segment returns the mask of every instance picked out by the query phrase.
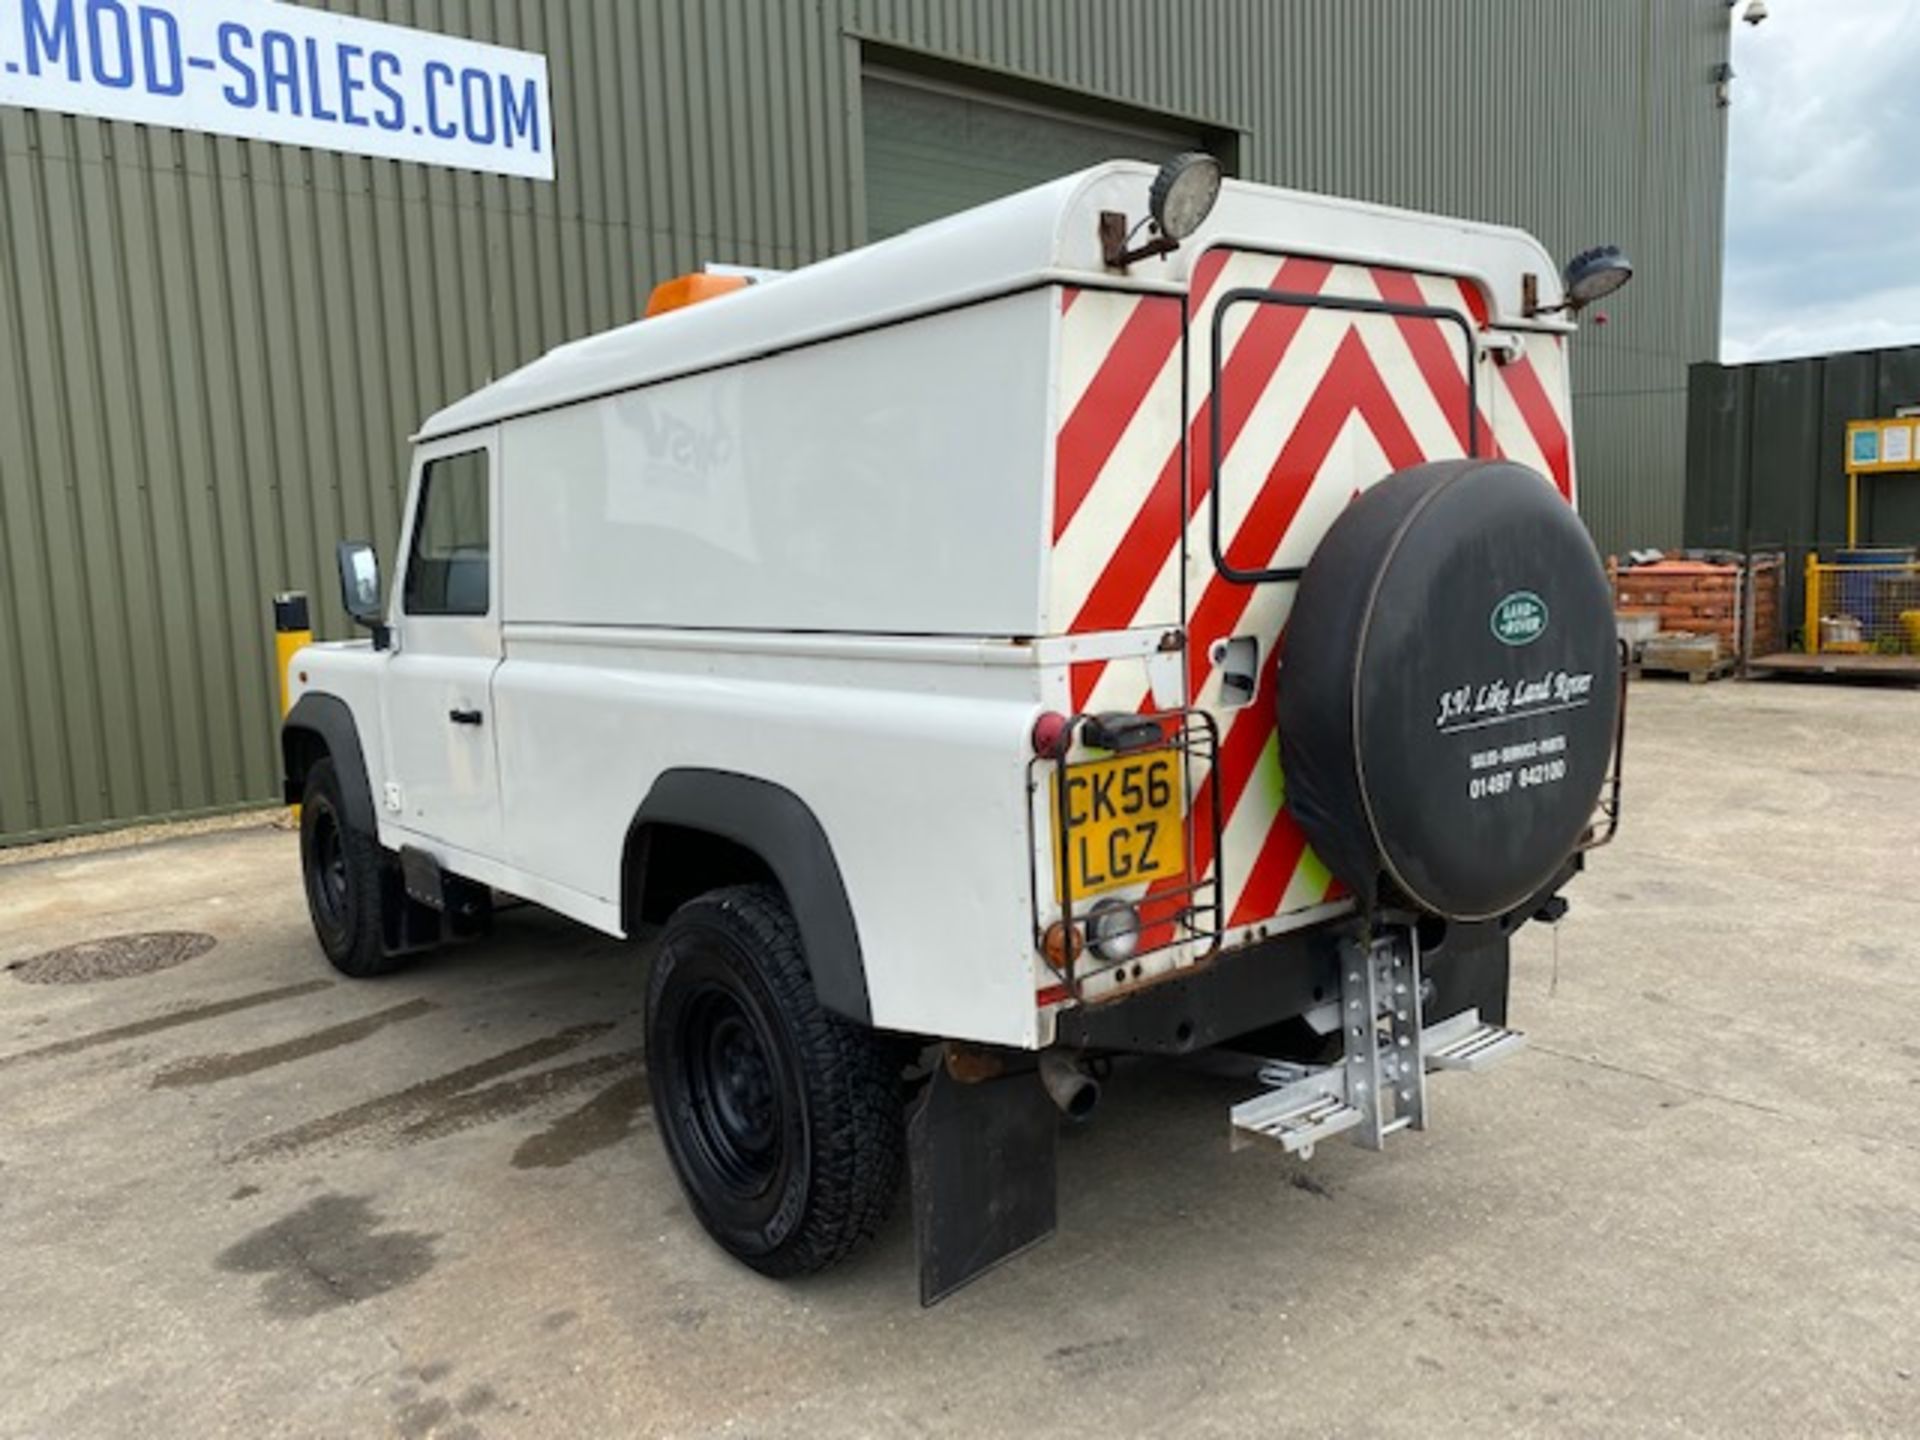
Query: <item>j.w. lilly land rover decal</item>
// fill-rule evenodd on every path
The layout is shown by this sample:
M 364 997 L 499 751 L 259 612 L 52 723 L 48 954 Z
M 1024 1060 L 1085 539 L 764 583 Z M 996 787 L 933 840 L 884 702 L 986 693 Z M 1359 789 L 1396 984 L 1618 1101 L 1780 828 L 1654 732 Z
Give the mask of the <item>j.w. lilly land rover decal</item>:
M 1505 645 L 1516 647 L 1531 644 L 1546 632 L 1549 616 L 1548 608 L 1544 600 L 1533 591 L 1518 591 L 1507 595 L 1494 607 L 1490 619 L 1491 633 Z
M 1439 694 L 1435 726 L 1443 733 L 1450 734 L 1517 721 L 1548 713 L 1585 707 L 1594 685 L 1593 672 L 1569 672 L 1555 669 L 1537 678 L 1501 679 L 1455 687 Z

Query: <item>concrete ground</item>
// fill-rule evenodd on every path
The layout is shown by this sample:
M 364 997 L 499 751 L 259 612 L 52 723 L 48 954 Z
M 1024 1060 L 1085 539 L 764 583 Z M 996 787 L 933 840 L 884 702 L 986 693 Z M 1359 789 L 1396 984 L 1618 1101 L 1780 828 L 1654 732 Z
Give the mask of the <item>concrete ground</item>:
M 31 984 L 33 963 L 0 980 L 0 1433 L 10 1436 L 1302 1434 L 1920 1434 L 1920 694 L 1866 689 L 1646 682 L 1635 690 L 1626 829 L 1571 891 L 1575 909 L 1556 934 L 1531 926 L 1518 943 L 1514 1012 L 1534 1046 L 1496 1073 L 1435 1079 L 1435 1128 L 1374 1155 L 1334 1142 L 1309 1163 L 1226 1146 L 1228 1085 L 1157 1065 L 1123 1066 L 1096 1121 L 1063 1142 L 1060 1235 L 930 1312 L 917 1309 L 905 1215 L 840 1271 L 803 1284 L 771 1284 L 729 1261 L 695 1229 L 652 1132 L 636 1016 L 646 955 L 527 909 L 504 915 L 495 937 L 375 984 L 332 977 L 306 928 L 292 834 L 263 828 L 0 868 L 0 967 L 73 943 L 126 932 L 201 931 L 219 943 L 184 963 L 134 978 Z

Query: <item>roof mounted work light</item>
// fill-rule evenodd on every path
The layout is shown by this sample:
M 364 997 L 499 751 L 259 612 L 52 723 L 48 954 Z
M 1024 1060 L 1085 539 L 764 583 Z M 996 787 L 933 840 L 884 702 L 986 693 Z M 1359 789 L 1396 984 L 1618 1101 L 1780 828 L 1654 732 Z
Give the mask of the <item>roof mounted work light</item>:
M 1564 300 L 1558 306 L 1542 306 L 1537 303 L 1534 276 L 1527 275 L 1525 313 L 1530 316 L 1560 312 L 1576 313 L 1592 303 L 1618 291 L 1634 277 L 1634 265 L 1616 245 L 1602 245 L 1579 253 L 1566 265 L 1563 277 Z
M 1570 308 L 1577 310 L 1618 290 L 1633 278 L 1634 270 L 1632 263 L 1617 246 L 1607 245 L 1594 248 L 1575 256 L 1567 265 L 1564 276 L 1565 286 Z
M 1223 174 L 1218 158 L 1204 152 L 1188 152 L 1173 157 L 1160 167 L 1149 189 L 1147 219 L 1154 231 L 1142 245 L 1130 248 L 1133 232 L 1128 229 L 1125 215 L 1116 211 L 1102 211 L 1099 223 L 1104 263 L 1121 271 L 1136 261 L 1169 253 L 1201 227 L 1217 201 Z
M 1149 190 L 1149 213 L 1160 233 L 1176 242 L 1184 241 L 1200 227 L 1216 203 L 1222 181 L 1222 171 L 1218 159 L 1205 152 L 1188 152 L 1175 157 L 1161 167 Z

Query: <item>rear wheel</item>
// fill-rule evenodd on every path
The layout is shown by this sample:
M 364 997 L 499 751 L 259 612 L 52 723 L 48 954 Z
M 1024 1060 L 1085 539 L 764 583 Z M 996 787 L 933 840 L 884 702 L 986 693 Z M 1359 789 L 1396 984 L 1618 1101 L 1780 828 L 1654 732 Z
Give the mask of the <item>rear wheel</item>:
M 703 1227 L 731 1254 L 765 1275 L 784 1277 L 817 1271 L 834 1264 L 875 1231 L 885 1218 L 899 1184 L 904 1145 L 900 1071 L 884 1038 L 822 1010 L 814 993 L 795 920 L 777 891 L 745 885 L 713 892 L 685 904 L 669 921 L 651 975 L 647 1004 L 647 1055 L 657 1117 L 671 1162 Z
M 401 963 L 401 958 L 387 954 L 382 933 L 385 857 L 376 839 L 354 828 L 346 817 L 337 770 L 330 756 L 315 763 L 309 772 L 303 794 L 301 820 L 301 859 L 307 899 L 314 930 L 330 962 L 343 973 L 358 979 L 389 973 Z

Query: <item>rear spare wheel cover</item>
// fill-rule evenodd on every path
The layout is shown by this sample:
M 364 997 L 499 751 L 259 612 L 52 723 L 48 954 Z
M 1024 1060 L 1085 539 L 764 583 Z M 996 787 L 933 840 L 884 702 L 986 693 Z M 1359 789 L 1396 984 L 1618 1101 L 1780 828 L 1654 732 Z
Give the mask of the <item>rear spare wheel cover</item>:
M 1508 461 L 1437 462 L 1393 475 L 1356 499 L 1330 529 L 1304 575 L 1288 627 L 1278 689 L 1281 748 L 1289 808 L 1329 869 L 1366 905 L 1399 903 L 1462 921 L 1504 915 L 1540 892 L 1569 857 L 1590 823 L 1611 758 L 1620 682 L 1610 586 L 1594 546 L 1571 507 L 1539 473 Z

